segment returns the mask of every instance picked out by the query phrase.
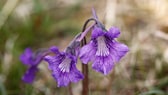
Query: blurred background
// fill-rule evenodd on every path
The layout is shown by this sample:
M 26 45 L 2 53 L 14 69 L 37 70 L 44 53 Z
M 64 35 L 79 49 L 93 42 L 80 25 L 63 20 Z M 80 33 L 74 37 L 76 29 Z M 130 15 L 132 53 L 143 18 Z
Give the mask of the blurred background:
M 117 41 L 127 44 L 130 49 L 129 53 L 118 63 L 110 74 L 106 76 L 96 72 L 89 67 L 89 77 L 90 81 L 89 88 L 89 95 L 168 95 L 168 24 L 168 0 L 47 0 L 0 0 L 0 95 L 68 95 L 68 88 L 58 88 L 56 83 L 52 77 L 46 62 L 42 62 L 39 66 L 40 71 L 37 74 L 37 76 L 33 84 L 27 84 L 21 81 L 21 78 L 27 67 L 19 61 L 19 57 L 26 47 L 30 47 L 34 50 L 41 48 L 49 48 L 50 46 L 57 45 L 62 50 L 64 49 L 77 33 L 81 32 L 84 22 L 92 16 L 91 8 L 94 7 L 100 20 L 104 23 L 107 29 L 108 29 L 112 26 L 120 27 L 121 34 Z M 72 85 L 74 95 L 81 95 L 82 85 L 81 87 L 81 82 Z M 81 64 L 78 64 L 78 67 L 81 71 Z

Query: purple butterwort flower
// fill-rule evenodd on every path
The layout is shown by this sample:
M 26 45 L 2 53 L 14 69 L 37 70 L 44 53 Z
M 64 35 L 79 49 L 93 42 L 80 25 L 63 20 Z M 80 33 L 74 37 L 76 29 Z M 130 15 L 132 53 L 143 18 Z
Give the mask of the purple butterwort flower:
M 119 29 L 114 27 L 110 28 L 110 30 L 106 32 L 107 31 L 103 29 L 105 28 L 100 27 L 95 25 L 92 32 L 92 37 L 90 42 L 86 45 L 81 48 L 79 56 L 82 62 L 86 64 L 91 61 L 93 62 L 92 67 L 93 69 L 106 75 L 111 71 L 116 62 L 117 62 L 127 53 L 128 49 L 128 47 L 127 46 L 116 41 L 116 40 L 114 39 L 118 37 L 120 33 Z
M 35 75 L 38 70 L 37 65 L 33 66 L 30 66 L 28 70 L 26 72 L 22 78 L 23 81 L 27 83 L 32 83 L 35 78 Z
M 68 52 L 61 52 L 56 48 L 58 47 L 54 47 L 54 46 L 50 48 L 51 51 L 57 55 L 53 56 L 45 56 L 45 60 L 49 63 L 49 68 L 52 72 L 52 75 L 57 82 L 58 83 L 58 87 L 62 86 L 66 86 L 71 82 L 77 82 L 85 77 L 83 75 L 79 70 L 77 70 L 76 66 L 77 60 L 76 56 L 75 56 Z
M 26 48 L 24 52 L 20 57 L 20 61 L 21 60 L 23 64 L 27 65 L 29 68 L 28 69 L 22 78 L 23 81 L 27 83 L 32 83 L 35 77 L 35 75 L 38 70 L 37 65 L 38 67 L 38 65 L 41 61 L 42 60 L 42 56 L 41 53 L 34 54 L 30 48 Z

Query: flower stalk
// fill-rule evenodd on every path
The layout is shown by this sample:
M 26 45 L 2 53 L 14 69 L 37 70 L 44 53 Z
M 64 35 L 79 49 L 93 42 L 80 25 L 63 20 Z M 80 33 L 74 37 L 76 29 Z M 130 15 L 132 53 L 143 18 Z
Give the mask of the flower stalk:
M 82 73 L 83 73 L 85 77 L 82 82 L 82 95 L 88 95 L 89 91 L 89 80 L 88 76 L 89 72 L 88 68 L 88 64 L 83 64 L 82 62 Z M 83 36 L 82 34 L 80 38 L 82 38 L 78 40 L 80 41 L 81 39 L 81 47 L 82 47 L 87 44 L 86 37 L 85 37 L 87 33 L 96 23 L 94 23 L 86 29 L 86 27 L 88 23 L 90 20 L 86 21 L 83 27 L 82 32 Z
M 88 83 L 89 85 L 88 72 L 89 72 L 88 68 L 88 64 L 82 64 L 82 73 L 83 73 L 85 77 L 82 82 L 82 95 L 88 95 L 89 90 Z M 85 36 L 81 43 L 82 46 L 86 45 L 86 38 Z
M 83 27 L 84 27 L 81 34 L 80 33 L 80 37 L 75 40 L 81 42 L 84 38 L 91 28 L 93 28 L 96 23 L 97 23 L 96 19 L 92 18 L 91 18 L 89 19 L 85 22 L 85 23 Z M 85 29 L 87 25 L 91 20 L 92 20 L 96 21 L 92 24 L 86 29 Z
M 68 87 L 69 95 L 73 95 L 72 88 L 71 82 Z

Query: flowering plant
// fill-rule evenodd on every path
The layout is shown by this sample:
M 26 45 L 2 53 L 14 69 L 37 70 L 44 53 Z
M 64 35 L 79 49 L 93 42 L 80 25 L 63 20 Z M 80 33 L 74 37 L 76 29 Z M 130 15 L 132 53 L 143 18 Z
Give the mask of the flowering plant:
M 116 38 L 118 38 L 120 34 L 120 30 L 116 27 L 112 27 L 108 30 L 105 28 L 103 24 L 99 21 L 95 11 L 94 12 L 94 8 L 92 11 L 93 13 L 93 17 L 88 19 L 84 24 L 82 32 L 77 35 L 71 42 L 64 51 L 59 51 L 59 49 L 55 46 L 53 46 L 49 49 L 33 53 L 30 48 L 27 48 L 24 53 L 20 56 L 20 60 L 26 65 L 29 66 L 29 67 L 22 79 L 26 82 L 28 83 L 32 83 L 35 77 L 35 74 L 38 70 L 38 63 L 39 65 L 42 60 L 44 60 L 49 64 L 49 68 L 52 72 L 52 76 L 57 82 L 58 87 L 66 86 L 71 82 L 75 82 L 75 83 L 83 79 L 83 90 L 85 86 L 85 90 L 86 89 L 85 93 L 87 93 L 88 85 L 88 68 L 87 64 L 88 62 L 92 62 L 92 68 L 96 71 L 101 73 L 105 75 L 109 74 L 112 70 L 117 62 L 125 55 L 128 51 L 129 50 L 127 46 L 117 41 Z M 78 70 L 76 66 L 78 57 L 79 57 L 83 64 L 82 71 L 82 72 Z M 91 36 L 91 40 L 87 43 L 85 38 L 86 34 L 91 30 L 92 30 Z M 86 28 L 87 24 L 91 21 L 94 21 L 94 23 Z M 50 53 L 54 53 L 51 56 Z

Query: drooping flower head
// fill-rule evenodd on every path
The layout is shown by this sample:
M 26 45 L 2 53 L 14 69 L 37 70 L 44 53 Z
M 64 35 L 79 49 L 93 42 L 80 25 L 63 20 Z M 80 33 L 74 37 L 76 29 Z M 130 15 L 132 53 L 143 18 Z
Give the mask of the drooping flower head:
M 73 48 L 74 45 L 77 45 L 75 44 L 70 45 L 73 47 L 68 47 L 66 51 L 65 52 L 61 52 L 57 49 L 58 48 L 54 46 L 49 49 L 56 55 L 52 56 L 48 55 L 49 56 L 45 56 L 45 60 L 49 63 L 49 68 L 52 72 L 52 75 L 57 82 L 58 87 L 65 86 L 66 86 L 71 82 L 77 82 L 85 77 L 83 75 L 76 67 L 77 59 L 76 54 Z
M 27 66 L 28 66 L 28 69 L 22 78 L 23 81 L 27 83 L 32 83 L 35 78 L 35 75 L 38 70 L 37 65 L 38 67 L 38 65 L 42 60 L 42 59 L 44 52 L 39 52 L 33 53 L 31 49 L 30 48 L 26 48 L 24 52 L 20 57 L 21 62 Z
M 99 23 L 93 27 L 93 29 L 91 37 L 91 41 L 86 45 L 81 48 L 79 56 L 83 63 L 87 64 L 89 61 L 93 62 L 92 67 L 93 69 L 106 75 L 111 71 L 116 62 L 120 62 L 118 61 L 127 53 L 128 49 L 128 47 L 127 46 L 116 41 L 115 38 L 117 38 L 119 36 L 120 32 L 118 28 L 112 27 L 109 31 L 105 30 L 104 26 L 102 26 L 100 22 L 96 22 Z

